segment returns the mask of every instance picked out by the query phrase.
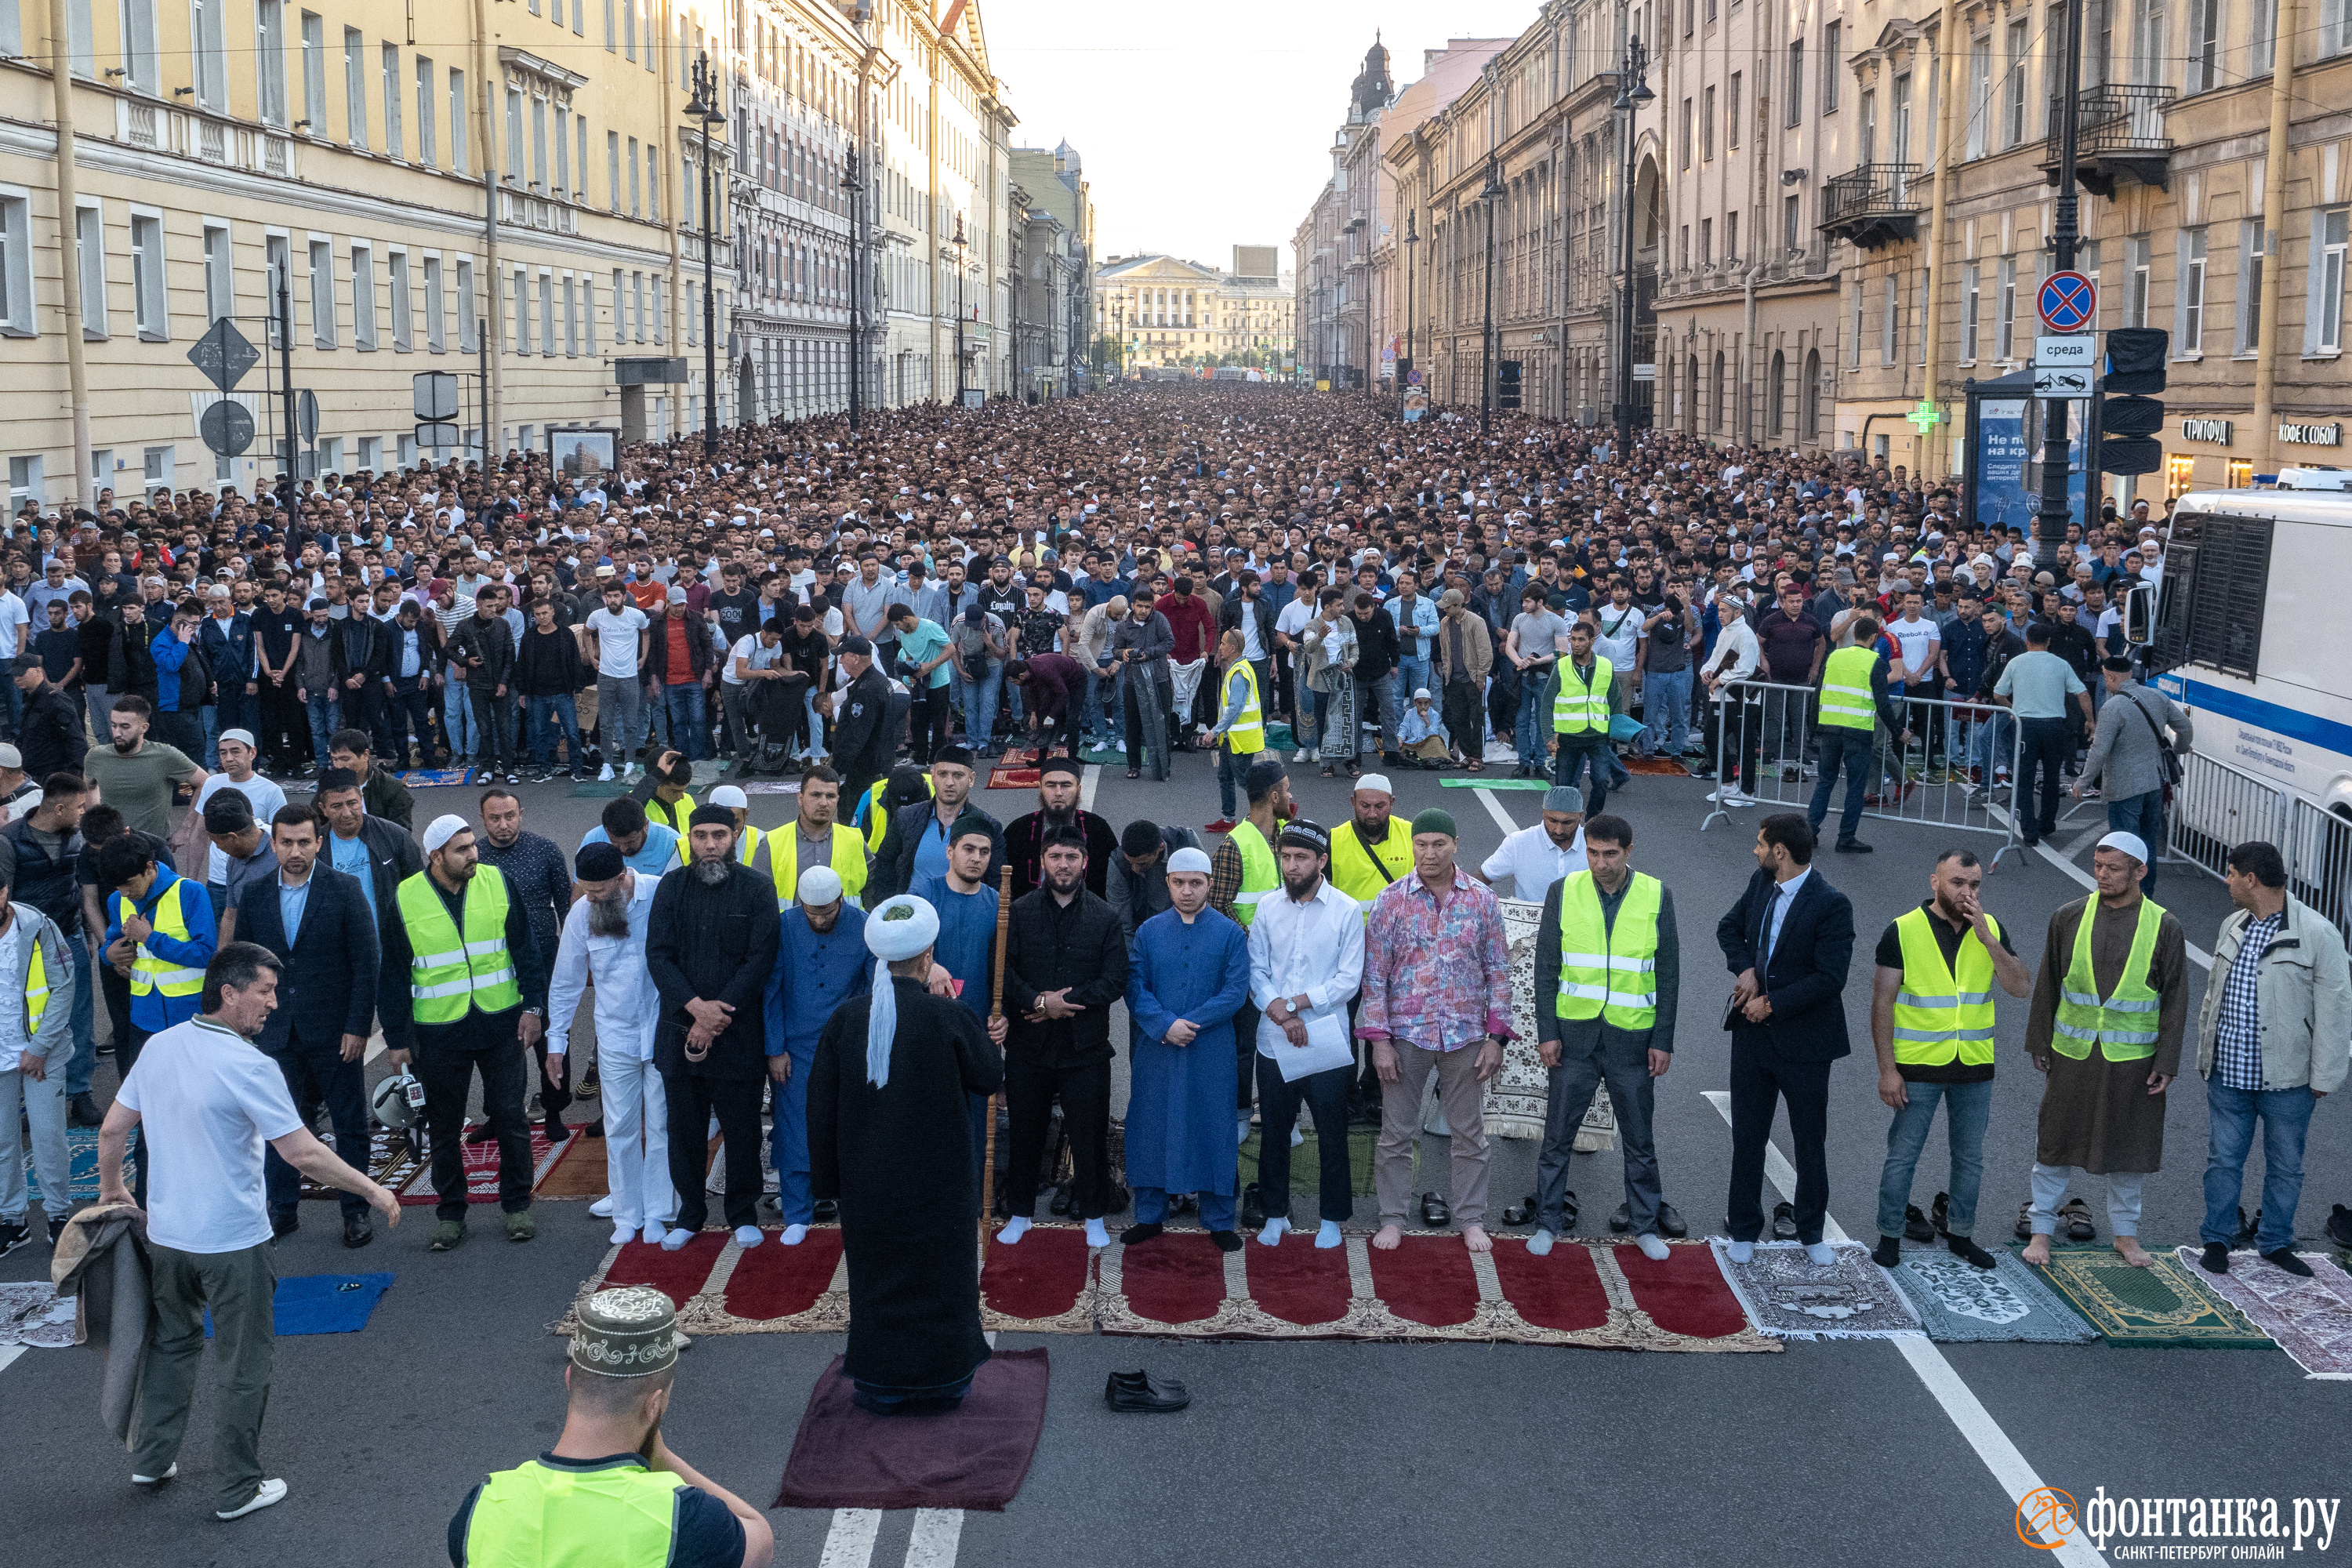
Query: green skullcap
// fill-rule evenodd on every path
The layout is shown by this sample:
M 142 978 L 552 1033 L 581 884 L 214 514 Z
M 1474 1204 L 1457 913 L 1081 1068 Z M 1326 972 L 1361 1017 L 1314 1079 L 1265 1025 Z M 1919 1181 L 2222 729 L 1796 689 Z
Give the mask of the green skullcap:
M 1426 834 L 1442 834 L 1450 838 L 1458 838 L 1458 831 L 1454 818 L 1447 811 L 1433 807 L 1421 812 L 1412 818 L 1412 832 L 1416 837 Z

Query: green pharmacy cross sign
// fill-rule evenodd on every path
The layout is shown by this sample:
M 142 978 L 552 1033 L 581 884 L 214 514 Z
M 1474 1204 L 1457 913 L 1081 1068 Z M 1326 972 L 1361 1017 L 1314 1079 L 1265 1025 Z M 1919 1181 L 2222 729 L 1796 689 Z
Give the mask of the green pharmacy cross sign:
M 1942 420 L 1942 416 L 1933 403 L 1923 399 L 1906 417 L 1923 436 Z

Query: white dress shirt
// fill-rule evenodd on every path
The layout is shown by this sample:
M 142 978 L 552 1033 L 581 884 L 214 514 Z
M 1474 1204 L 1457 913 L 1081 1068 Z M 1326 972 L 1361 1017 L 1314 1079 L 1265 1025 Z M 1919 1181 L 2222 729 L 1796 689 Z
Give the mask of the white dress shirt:
M 1777 886 L 1774 903 L 1768 918 L 1764 951 L 1759 960 L 1759 968 L 1769 965 L 1769 958 L 1777 950 L 1782 925 L 1799 890 L 1810 875 L 1809 867 Z
M 1289 1043 L 1281 1027 L 1262 1014 L 1277 998 L 1307 997 L 1310 1005 L 1298 1014 L 1312 1045 L 1347 1042 L 1347 1003 L 1360 989 L 1364 958 L 1364 924 L 1359 904 L 1325 879 L 1314 897 L 1301 903 L 1282 889 L 1268 894 L 1257 905 L 1248 934 L 1252 998 L 1261 1009 L 1256 1042 L 1259 1053 L 1270 1057 Z
M 592 935 L 589 929 L 589 900 L 584 896 L 572 903 L 564 919 L 551 981 L 545 1045 L 551 1054 L 567 1054 L 569 1035 L 583 990 L 593 984 L 593 1016 L 599 1057 L 650 1060 L 660 1005 L 644 954 L 651 907 L 658 883 L 656 878 L 632 873 L 635 883 L 627 905 L 630 932 L 625 937 Z
M 1580 824 L 1569 850 L 1559 850 L 1541 825 L 1511 833 L 1484 863 L 1480 870 L 1491 883 L 1507 876 L 1512 879 L 1514 898 L 1528 902 L 1541 902 L 1552 884 L 1572 872 L 1590 869 L 1583 829 Z

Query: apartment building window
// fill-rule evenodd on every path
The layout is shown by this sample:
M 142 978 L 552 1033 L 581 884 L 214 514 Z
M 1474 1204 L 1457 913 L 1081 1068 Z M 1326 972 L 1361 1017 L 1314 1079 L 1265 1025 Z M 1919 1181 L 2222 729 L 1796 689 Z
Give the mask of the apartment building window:
M 309 283 L 311 322 L 315 348 L 331 351 L 336 348 L 337 314 L 331 244 L 323 239 L 312 239 L 309 245 Z
M 366 75 L 363 37 L 360 30 L 347 27 L 344 31 L 344 59 L 346 80 L 346 138 L 352 148 L 364 151 L 368 146 L 368 124 L 366 104 Z
M 207 324 L 234 314 L 234 288 L 230 230 L 223 225 L 208 222 L 204 226 L 204 274 Z M 0 319 L 5 319 L 5 310 L 0 310 Z
M 2150 285 L 2150 241 L 2146 235 L 2126 238 L 2126 262 L 2128 272 L 2123 325 L 2142 329 L 2147 325 Z
M 258 114 L 264 123 L 283 130 L 287 121 L 287 89 L 284 56 L 284 0 L 256 0 L 256 33 Z
M 641 343 L 647 341 L 647 312 L 645 290 L 645 275 L 640 271 L 631 273 L 631 287 L 635 342 Z
M 2004 362 L 2015 360 L 2015 336 L 2017 292 L 2016 262 L 2014 258 L 2005 257 L 1999 261 L 1997 278 L 1996 357 Z
M 404 251 L 394 251 L 388 257 L 388 274 L 393 345 L 396 352 L 413 352 L 413 310 L 411 269 L 408 257 Z
M 653 341 L 657 345 L 667 344 L 668 316 L 666 281 L 657 277 L 651 280 L 650 291 L 653 318 Z
M 623 52 L 625 58 L 633 62 L 636 60 L 636 23 L 635 7 L 638 0 L 619 0 L 621 9 L 623 30 Z
M 646 199 L 647 216 L 653 221 L 659 222 L 662 216 L 660 197 L 661 170 L 658 149 L 649 143 L 646 148 Z
M 451 150 L 451 167 L 458 174 L 468 173 L 466 89 L 465 75 L 462 70 L 453 68 L 449 74 L 449 118 Z
M 304 97 L 304 128 L 314 137 L 321 135 L 327 111 L 326 83 L 322 18 L 317 14 L 305 11 L 300 16 L 301 41 L 301 65 Z
M 1713 259 L 1713 218 L 1703 217 L 1699 223 L 1699 263 L 1702 268 L 1711 266 Z
M 462 353 L 476 353 L 479 348 L 478 321 L 474 265 L 470 258 L 461 258 L 456 262 L 457 301 L 458 346 Z
M 403 158 L 405 146 L 402 110 L 404 94 L 399 45 L 387 42 L 381 46 L 383 97 L 384 104 L 385 152 L 394 159 Z
M 1726 236 L 1724 248 L 1724 256 L 1727 264 L 1736 261 L 1739 255 L 1739 212 L 1735 209 L 1726 214 Z
M 269 345 L 274 348 L 281 346 L 284 335 L 281 330 L 281 292 L 284 296 L 285 327 L 289 331 L 291 305 L 290 242 L 283 234 L 266 234 L 265 238 L 265 301 Z
M 2275 56 L 2276 19 L 2277 0 L 2252 0 L 2251 13 L 2252 35 L 2250 45 L 2250 74 L 2253 76 L 2267 75 L 2273 69 Z
M 620 137 L 618 132 L 607 131 L 606 144 L 611 209 L 616 213 L 621 210 L 623 182 L 620 160 Z
M 1856 278 L 1852 293 L 1852 310 L 1849 337 L 1849 364 L 1858 369 L 1862 362 L 1862 340 L 1865 309 L 1864 287 L 1862 279 Z
M 612 279 L 614 340 L 616 343 L 625 343 L 628 340 L 627 319 L 627 300 L 625 284 L 625 274 L 621 268 L 614 268 Z
M 2336 353 L 2341 351 L 2348 228 L 2352 230 L 2352 209 L 2340 207 L 2314 214 L 2313 251 L 2316 262 L 2307 268 L 2306 353 Z
M 2006 72 L 2003 108 L 2003 147 L 2016 147 L 2026 139 L 2027 82 L 2030 47 L 2027 20 L 2021 17 L 2011 21 L 2006 27 Z
M 1992 43 L 1990 34 L 1977 36 L 1971 42 L 1969 64 L 1969 79 L 1967 154 L 1971 160 L 1984 156 L 1987 150 L 1987 133 L 1991 103 Z
M 530 188 L 542 193 L 551 193 L 549 157 L 548 102 L 544 96 L 534 93 L 529 99 L 530 133 L 531 137 Z
M 2220 85 L 2218 71 L 2221 21 L 2221 0 L 2189 0 L 2187 75 L 2187 91 L 2194 93 L 2209 90 Z
M 553 126 L 554 182 L 549 194 L 558 197 L 564 195 L 571 188 L 571 140 L 570 115 L 564 108 L 558 106 L 552 108 Z
M 1865 90 L 1861 96 L 1858 137 L 1860 164 L 1866 166 L 1876 162 L 1876 138 L 1878 119 L 1877 96 L 1875 90 Z
M 1786 126 L 1795 127 L 1801 124 L 1803 98 L 1804 66 L 1804 42 L 1798 40 L 1789 44 L 1787 63 L 1787 88 L 1785 100 L 1787 107 Z
M 1885 276 L 1882 309 L 1882 365 L 1891 366 L 1898 361 L 1900 333 L 1900 307 L 1897 274 L 1890 271 Z
M 153 0 L 123 0 L 121 22 L 122 33 L 121 65 L 127 81 L 133 89 L 153 97 L 161 93 L 160 57 Z M 84 19 L 89 14 L 86 5 L 75 8 Z M 85 18 L 80 25 L 85 28 L 89 25 Z
M 632 217 L 642 216 L 638 142 L 636 138 L 629 137 L 626 142 L 627 160 L 628 211 Z
M 225 15 L 227 0 L 190 0 L 194 97 L 199 106 L 213 112 L 224 112 L 227 110 L 226 21 Z
M 525 179 L 523 93 L 519 87 L 509 85 L 506 92 L 505 133 L 506 137 L 505 178 L 510 184 L 520 184 Z
M 1694 100 L 1686 97 L 1681 103 L 1678 165 L 1681 170 L 1687 170 L 1691 167 L 1694 114 Z
M 141 339 L 158 342 L 168 336 L 164 284 L 164 262 L 163 224 L 160 216 L 133 212 L 131 218 L 131 265 L 134 297 L 134 320 Z
M 2235 353 L 2242 356 L 2253 354 L 2260 348 L 2260 301 L 2267 255 L 2266 236 L 2259 218 L 2241 221 L 2240 260 L 2235 278 L 2236 308 Z
M 2133 30 L 2133 82 L 2141 85 L 2160 85 L 2167 80 L 2168 46 L 2167 15 L 2164 0 L 2134 0 Z M 2343 0 L 2326 0 L 2331 9 L 2341 11 Z
M 1729 79 L 1727 96 L 1726 146 L 1736 150 L 1740 144 L 1742 94 L 1742 72 L 1733 72 Z
M 440 353 L 446 351 L 446 308 L 443 294 L 442 263 L 438 258 L 427 256 L 423 262 L 422 270 L 425 292 L 426 342 L 428 353 Z
M 594 297 L 594 278 L 583 272 L 579 279 L 582 314 L 584 329 L 584 353 L 593 357 L 600 353 L 596 327 L 596 302 Z
M 1823 31 L 1823 63 L 1822 91 L 1822 112 L 1825 114 L 1835 112 L 1840 105 L 1840 62 L 1842 52 L 1842 23 L 1833 21 L 1825 25 Z
M 584 203 L 587 198 L 587 172 L 590 165 L 590 142 L 589 131 L 584 115 L 573 114 L 576 130 L 577 158 L 573 167 L 572 195 L 575 202 Z
M 437 81 L 434 61 L 420 55 L 415 60 L 418 153 L 418 161 L 428 167 L 439 165 L 439 159 L 435 89 Z
M 2208 256 L 2208 230 L 2201 226 L 2179 233 L 2178 277 L 2173 354 L 2178 358 L 2201 358 L 2201 336 L 2203 329 Z
M 1691 232 L 1688 225 L 1682 225 L 1677 230 L 1677 268 L 1685 271 L 1689 270 L 1691 256 Z
M 1972 261 L 1964 264 L 1962 273 L 1961 363 L 1973 364 L 1978 358 L 1981 311 L 1981 270 L 1979 263 Z
M 1704 163 L 1714 158 L 1715 132 L 1716 89 L 1709 85 L 1703 90 L 1701 123 L 1701 158 Z
M 567 357 L 578 357 L 579 348 L 577 282 L 573 277 L 566 275 L 562 281 L 562 292 L 564 321 L 564 351 Z
M 355 348 L 372 353 L 378 347 L 375 279 L 373 265 L 373 252 L 369 247 L 354 244 L 351 251 L 351 264 Z
M 30 201 L 26 195 L 0 194 L 0 335 L 34 336 L 37 326 L 31 279 Z
M 686 342 L 688 346 L 697 346 L 700 343 L 698 300 L 698 285 L 690 278 L 686 283 Z
M 527 357 L 530 353 L 529 279 L 525 271 L 518 268 L 512 275 L 512 293 L 515 320 L 514 353 Z

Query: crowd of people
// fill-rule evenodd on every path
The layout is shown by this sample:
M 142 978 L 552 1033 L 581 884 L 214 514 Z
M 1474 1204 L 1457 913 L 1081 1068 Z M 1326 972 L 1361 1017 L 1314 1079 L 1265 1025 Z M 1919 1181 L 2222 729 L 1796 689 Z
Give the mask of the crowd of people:
M 2053 920 L 2036 978 L 1979 902 L 1973 855 L 1937 857 L 1928 899 L 1879 940 L 1872 1025 L 1892 1126 L 1880 1231 L 1939 1235 L 1973 1264 L 1995 985 L 2032 1001 L 2026 1046 L 2050 1079 L 2023 1233 L 2039 1247 L 2082 1219 L 2067 1184 L 2101 1173 L 2126 1258 L 2189 1022 L 2180 924 L 2147 898 L 2161 827 L 2132 784 L 2189 735 L 2178 709 L 2146 707 L 2147 736 L 2096 717 L 2132 681 L 2115 597 L 2162 568 L 2161 528 L 2134 512 L 2073 531 L 2051 573 L 2018 533 L 1972 525 L 1948 489 L 1843 453 L 1729 452 L 1663 433 L 1636 443 L 1522 419 L 1402 426 L 1368 401 L 1191 386 L 1071 401 L 730 431 L 716 460 L 688 442 L 630 450 L 612 475 L 567 477 L 530 458 L 304 486 L 295 502 L 183 492 L 17 522 L 0 613 L 16 754 L 2 753 L 1 1012 L 22 1008 L 0 1076 L 0 1253 L 32 1241 L 14 1139 L 28 1137 L 55 1241 L 67 1227 L 64 1128 L 98 1122 L 107 1204 L 149 1205 L 160 1397 L 131 1444 L 139 1481 L 168 1479 L 210 1306 L 226 1374 L 266 1388 L 268 1246 L 298 1226 L 303 1177 L 341 1191 L 341 1241 L 361 1248 L 399 1211 L 369 1173 L 368 1051 L 378 1030 L 395 1075 L 374 1113 L 422 1123 L 438 1198 L 429 1250 L 467 1243 L 466 1141 L 497 1143 L 502 1234 L 532 1239 L 530 1131 L 603 1140 L 613 1239 L 681 1248 L 719 1213 L 738 1246 L 801 1245 L 814 1224 L 842 1221 L 857 1298 L 847 1369 L 876 1410 L 958 1399 L 980 1358 L 975 1273 L 940 1266 L 989 1204 L 1017 1247 L 1066 1145 L 1066 1211 L 1102 1247 L 1123 1174 L 1139 1247 L 1187 1211 L 1228 1251 L 1288 1233 L 1290 1142 L 1304 1109 L 1321 1136 L 1316 1247 L 1339 1246 L 1354 1208 L 1344 1126 L 1376 1121 L 1377 1248 L 1418 1221 L 1490 1249 L 1484 1089 L 1501 1067 L 1514 1002 L 1498 887 L 1541 909 L 1533 1008 L 1549 1097 L 1538 1191 L 1507 1215 L 1543 1254 L 1577 1219 L 1565 1182 L 1577 1126 L 1605 1081 L 1624 1147 L 1621 1229 L 1654 1258 L 1683 1234 L 1651 1134 L 1654 1081 L 1672 1066 L 1682 956 L 1671 892 L 1633 865 L 1633 826 L 1605 808 L 1625 749 L 1712 757 L 1727 798 L 1756 766 L 1759 688 L 1810 689 L 1773 715 L 1818 747 L 1814 809 L 1761 822 L 1754 877 L 1716 931 L 1733 985 L 1731 1243 L 1823 1242 L 1829 1068 L 1844 1054 L 1853 909 L 1811 862 L 1839 765 L 1851 780 L 1836 848 L 1850 849 L 1872 737 L 1957 691 L 2107 796 L 2096 893 Z M 2233 859 L 2237 930 L 2196 1026 L 2216 1123 L 2206 1241 L 2234 1196 L 2256 1118 L 2278 1132 L 2343 1077 L 2352 996 L 2334 929 L 2287 896 L 2275 851 L 2253 844 Z M 1395 770 L 1491 765 L 1548 778 L 1541 821 L 1473 866 L 1446 812 L 1395 815 Z M 1213 753 L 1223 812 L 1208 826 L 1103 819 L 1079 802 L 1088 752 L 1165 779 L 1183 752 Z M 561 763 L 631 784 L 569 848 L 525 826 L 518 726 L 542 777 Z M 221 1515 L 272 1503 L 251 1399 L 222 1406 Z M 473 811 L 417 822 L 399 769 L 448 762 L 484 769 Z M 1026 742 L 1039 771 L 1035 808 L 1007 824 L 974 798 L 989 758 Z M 797 775 L 791 823 L 761 830 L 740 781 L 696 789 L 694 762 Z M 1913 1165 L 1939 1100 L 1952 1125 L 1953 1172 L 1932 1222 L 1908 1204 Z M 1452 1140 L 1448 1193 L 1413 1190 L 1423 1102 L 1433 1079 Z M 1789 1106 L 1798 1190 L 1768 1217 L 1762 1162 L 1778 1101 Z M 2288 1260 L 2298 1178 L 2272 1153 L 2260 1245 Z M 1352 779 L 1347 821 L 1310 821 L 1289 786 L 1307 768 Z M 1111 1162 L 1112 1006 L 1129 1012 L 1124 1171 Z M 97 1106 L 92 993 L 105 995 L 120 1088 Z M 990 1094 L 1006 1108 L 995 1192 L 982 1192 Z M 1236 1178 L 1253 1125 L 1262 1142 L 1254 1195 Z M 629 1342 L 621 1302 L 588 1342 Z M 574 1068 L 588 996 L 594 1063 Z

